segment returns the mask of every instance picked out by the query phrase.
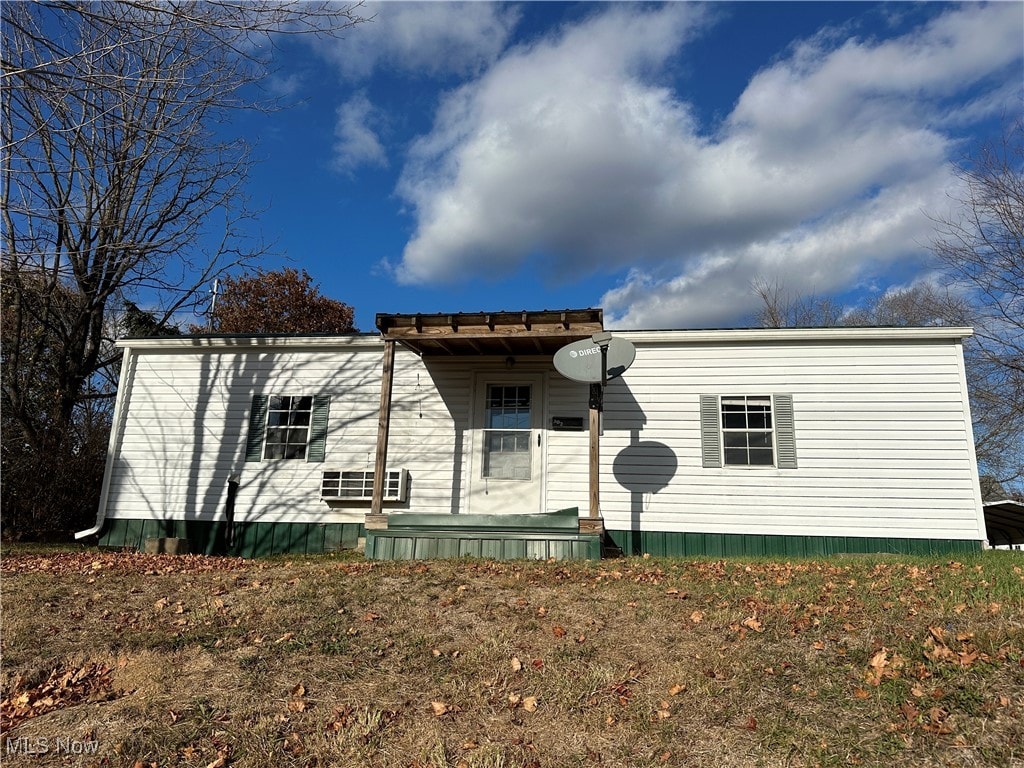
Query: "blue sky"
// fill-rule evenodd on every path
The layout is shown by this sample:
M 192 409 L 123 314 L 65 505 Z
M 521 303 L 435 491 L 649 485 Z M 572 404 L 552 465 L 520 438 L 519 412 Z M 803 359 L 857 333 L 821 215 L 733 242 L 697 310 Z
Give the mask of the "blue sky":
M 242 115 L 231 127 L 256 144 L 257 165 L 248 189 L 253 207 L 265 208 L 253 230 L 275 246 L 264 267 L 305 267 L 325 294 L 354 305 L 359 329 L 373 330 L 375 313 L 539 309 L 602 306 L 609 328 L 723 327 L 745 324 L 758 305 L 750 288 L 755 279 L 774 281 L 789 291 L 837 296 L 847 303 L 934 277 L 926 249 L 935 228 L 930 218 L 955 212 L 956 182 L 949 165 L 1024 113 L 1024 4 L 856 3 L 397 3 L 367 4 L 375 19 L 332 41 L 280 40 L 268 89 L 293 105 L 279 113 Z

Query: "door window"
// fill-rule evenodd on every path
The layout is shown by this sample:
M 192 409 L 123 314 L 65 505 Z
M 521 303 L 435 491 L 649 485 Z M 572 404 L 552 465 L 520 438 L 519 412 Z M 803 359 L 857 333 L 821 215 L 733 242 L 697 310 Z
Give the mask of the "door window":
M 532 407 L 532 393 L 530 385 L 493 385 L 488 385 L 483 443 L 482 477 L 507 480 L 530 480 L 532 461 L 531 449 Z

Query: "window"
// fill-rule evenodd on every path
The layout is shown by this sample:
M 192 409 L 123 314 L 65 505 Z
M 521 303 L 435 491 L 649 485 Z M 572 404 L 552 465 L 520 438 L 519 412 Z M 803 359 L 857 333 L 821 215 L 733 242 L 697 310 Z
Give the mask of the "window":
M 264 450 L 264 459 L 305 459 L 312 413 L 312 396 L 270 396 Z
M 774 466 L 774 458 L 771 398 L 767 396 L 731 396 L 721 398 L 721 423 L 723 436 L 724 462 L 725 466 Z
M 484 435 L 482 477 L 496 479 L 531 480 L 531 387 L 527 385 L 489 385 L 487 394 Z
M 700 424 L 703 468 L 735 467 L 774 467 L 780 469 L 797 469 L 794 420 L 793 396 L 788 394 L 768 395 L 700 395 Z
M 287 459 L 324 462 L 330 397 L 326 395 L 294 395 L 253 395 L 249 418 L 249 429 L 246 444 L 246 462 Z

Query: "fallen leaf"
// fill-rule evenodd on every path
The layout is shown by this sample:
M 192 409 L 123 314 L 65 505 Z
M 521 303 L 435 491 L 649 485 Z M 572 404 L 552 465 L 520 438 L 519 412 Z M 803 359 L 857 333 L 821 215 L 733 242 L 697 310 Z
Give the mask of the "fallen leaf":
M 684 691 L 685 691 L 686 687 L 684 684 L 677 684 L 672 686 L 669 690 L 670 696 L 675 696 Z
M 302 683 L 298 683 L 291 691 L 291 695 L 294 697 L 303 697 L 307 691 Z
M 693 624 L 697 624 L 701 623 L 704 619 L 704 613 L 698 610 L 694 610 L 690 615 L 690 620 Z
M 533 712 L 536 711 L 538 704 L 538 699 L 534 696 L 527 696 L 522 701 L 522 705 L 525 710 L 529 712 Z
M 517 672 L 521 671 L 523 666 L 522 663 L 518 657 L 512 657 L 510 664 L 513 671 Z
M 566 630 L 562 627 L 557 625 L 552 628 L 552 632 L 554 636 L 560 639 L 566 635 Z
M 449 705 L 440 701 L 432 701 L 431 704 L 434 715 L 438 717 L 442 717 L 450 711 Z
M 754 630 L 756 632 L 763 632 L 763 626 L 761 622 L 757 619 L 756 615 L 746 618 L 742 623 L 742 625 L 749 628 Z

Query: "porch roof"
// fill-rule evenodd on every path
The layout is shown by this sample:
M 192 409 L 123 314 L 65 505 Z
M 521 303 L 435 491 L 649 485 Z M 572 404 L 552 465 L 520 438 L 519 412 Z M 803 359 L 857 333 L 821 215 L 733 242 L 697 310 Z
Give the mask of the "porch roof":
M 419 314 L 376 314 L 376 325 L 385 340 L 392 340 L 422 355 L 552 355 L 565 344 L 588 337 L 603 330 L 603 310 L 599 308 L 557 310 Z

